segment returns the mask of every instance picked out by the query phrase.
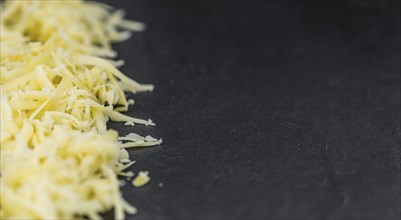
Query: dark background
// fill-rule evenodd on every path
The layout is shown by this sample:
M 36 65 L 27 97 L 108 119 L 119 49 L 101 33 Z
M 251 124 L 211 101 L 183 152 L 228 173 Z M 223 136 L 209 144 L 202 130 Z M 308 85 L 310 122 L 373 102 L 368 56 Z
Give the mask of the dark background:
M 109 124 L 124 134 L 132 132 L 163 138 L 163 145 L 156 147 L 130 151 L 131 157 L 137 161 L 132 171 L 149 170 L 152 180 L 148 186 L 139 189 L 129 186 L 123 187 L 124 197 L 139 209 L 139 213 L 127 219 L 358 219 L 400 219 L 400 115 L 400 1 L 152 1 L 107 1 L 112 5 L 126 10 L 128 18 L 147 22 L 147 32 L 137 33 L 127 42 L 114 46 L 126 63 L 122 70 L 137 81 L 155 84 L 155 92 L 135 95 L 137 103 L 128 113 L 133 116 L 152 119 L 157 123 L 156 127 L 127 127 L 114 123 Z

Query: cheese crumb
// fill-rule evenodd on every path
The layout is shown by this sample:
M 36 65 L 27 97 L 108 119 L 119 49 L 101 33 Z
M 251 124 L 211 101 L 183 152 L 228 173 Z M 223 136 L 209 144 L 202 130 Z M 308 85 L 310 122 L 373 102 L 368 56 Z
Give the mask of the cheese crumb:
M 132 184 L 136 187 L 141 187 L 145 185 L 150 181 L 150 177 L 148 175 L 150 174 L 146 171 L 140 171 L 136 177 L 132 182 Z

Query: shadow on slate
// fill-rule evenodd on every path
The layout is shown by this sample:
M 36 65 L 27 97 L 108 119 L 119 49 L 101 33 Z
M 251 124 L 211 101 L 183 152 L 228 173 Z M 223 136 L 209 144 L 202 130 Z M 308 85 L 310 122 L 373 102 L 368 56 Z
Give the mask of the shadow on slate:
M 164 143 L 157 147 L 130 151 L 130 156 L 138 162 L 132 169 L 136 173 L 140 170 L 150 170 L 152 181 L 148 186 L 139 189 L 129 186 L 123 188 L 124 197 L 139 209 L 139 213 L 129 219 L 297 219 L 380 219 L 387 220 L 400 218 L 400 50 L 400 3 L 396 1 L 231 1 L 108 1 L 107 3 L 126 10 L 128 18 L 146 22 L 149 29 L 145 32 L 137 33 L 127 42 L 115 45 L 120 57 L 126 61 L 123 71 L 139 82 L 155 84 L 155 92 L 134 95 L 137 104 L 127 114 L 146 119 L 151 118 L 157 123 L 156 127 L 133 126 L 127 127 L 117 123 L 110 123 L 111 127 L 125 134 L 131 132 L 163 138 Z

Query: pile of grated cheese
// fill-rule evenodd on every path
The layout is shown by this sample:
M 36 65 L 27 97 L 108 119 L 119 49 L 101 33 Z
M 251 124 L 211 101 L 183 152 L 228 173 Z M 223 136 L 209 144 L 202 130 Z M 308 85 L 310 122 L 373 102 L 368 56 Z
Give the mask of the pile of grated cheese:
M 0 14 L 0 127 L 0 151 L 1 155 L 0 180 L 0 219 L 101 219 L 101 213 L 114 208 L 115 219 L 125 219 L 125 213 L 134 214 L 137 210 L 123 199 L 119 186 L 118 176 L 133 176 L 133 172 L 124 171 L 133 164 L 125 148 L 159 145 L 162 141 L 149 136 L 145 137 L 132 133 L 124 137 L 119 137 L 117 132 L 106 128 L 107 120 L 121 121 L 130 126 L 135 124 L 154 125 L 153 121 L 135 118 L 122 114 L 135 102 L 126 99 L 124 92 L 139 92 L 152 91 L 154 86 L 140 84 L 126 76 L 116 68 L 124 62 L 112 60 L 118 55 L 111 49 L 111 43 L 128 39 L 133 31 L 145 30 L 144 24 L 124 19 L 124 12 L 103 4 L 76 0 L 63 1 L 27 0 L 9 1 L 2 2 Z

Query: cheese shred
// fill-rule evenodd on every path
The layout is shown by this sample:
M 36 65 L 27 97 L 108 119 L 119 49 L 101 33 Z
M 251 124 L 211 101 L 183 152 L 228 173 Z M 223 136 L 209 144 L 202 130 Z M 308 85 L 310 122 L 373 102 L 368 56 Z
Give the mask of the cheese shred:
M 132 182 L 132 184 L 136 187 L 140 187 L 145 186 L 148 182 L 149 184 L 150 179 L 149 174 L 147 171 L 140 171 L 137 176 L 136 176 Z
M 148 126 L 156 125 L 149 119 L 145 120 L 129 116 L 122 113 L 134 104 L 134 100 L 126 100 L 125 92 L 137 93 L 153 90 L 153 85 L 139 83 L 129 78 L 117 69 L 125 62 L 113 60 L 118 54 L 112 49 L 112 43 L 127 40 L 133 31 L 141 31 L 145 29 L 145 24 L 124 19 L 124 12 L 100 3 L 77 0 L 61 1 L 30 0 L 8 1 L 1 3 L 0 20 L 0 142 L 0 219 L 102 219 L 101 213 L 114 209 L 114 219 L 124 219 L 126 213 L 135 215 L 136 209 L 125 201 L 120 190 L 119 177 L 131 177 L 134 173 L 125 170 L 133 164 L 126 149 L 132 147 L 145 147 L 159 145 L 162 141 L 149 136 L 144 137 L 134 133 L 120 138 L 116 131 L 107 129 L 106 123 L 110 120 L 124 122 L 129 126 L 140 124 Z M 151 179 L 141 171 L 134 185 L 142 186 Z

